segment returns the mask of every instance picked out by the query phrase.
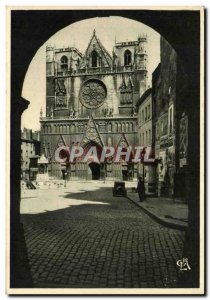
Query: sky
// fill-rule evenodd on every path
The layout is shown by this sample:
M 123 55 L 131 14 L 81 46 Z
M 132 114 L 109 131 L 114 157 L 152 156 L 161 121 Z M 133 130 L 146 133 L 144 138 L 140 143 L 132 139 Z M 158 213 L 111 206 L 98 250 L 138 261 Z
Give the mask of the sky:
M 151 74 L 157 66 L 160 60 L 160 35 L 154 30 L 142 23 L 130 19 L 119 17 L 97 17 L 95 18 L 83 20 L 70 25 L 57 32 L 40 47 L 30 63 L 28 70 L 25 77 L 22 93 L 22 97 L 30 101 L 30 104 L 27 110 L 22 114 L 21 127 L 25 127 L 34 130 L 40 130 L 39 115 L 41 107 L 43 111 L 43 116 L 45 116 L 46 86 L 46 71 L 45 67 L 46 59 L 46 46 L 49 45 L 59 48 L 71 46 L 75 47 L 84 54 L 92 35 L 94 28 L 96 31 L 96 35 L 111 55 L 115 41 L 120 42 L 128 40 L 137 40 L 139 34 L 147 34 L 148 41 L 147 45 L 148 61 L 148 85 L 151 85 Z

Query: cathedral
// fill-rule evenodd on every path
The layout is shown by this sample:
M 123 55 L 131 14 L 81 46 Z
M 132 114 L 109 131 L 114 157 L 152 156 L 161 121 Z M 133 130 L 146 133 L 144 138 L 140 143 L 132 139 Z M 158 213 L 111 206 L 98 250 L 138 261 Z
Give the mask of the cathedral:
M 139 144 L 137 128 L 137 115 L 135 109 L 139 97 L 145 92 L 147 85 L 147 53 L 146 49 L 147 35 L 141 35 L 134 41 L 114 42 L 112 54 L 107 51 L 94 30 L 84 55 L 75 47 L 62 48 L 58 49 L 47 45 L 46 52 L 46 112 L 45 117 L 40 111 L 41 135 L 41 150 L 48 162 L 48 170 L 49 176 L 71 180 L 81 179 L 94 180 L 116 179 L 131 180 L 137 176 L 138 166 L 131 161 L 125 162 L 122 157 L 120 162 L 114 162 L 110 159 L 102 163 L 98 162 L 76 160 L 72 162 L 61 163 L 56 160 L 55 155 L 56 149 L 60 146 L 67 146 L 80 145 L 86 150 L 95 145 L 99 150 L 106 146 L 116 147 L 120 146 L 124 149 L 130 146 L 134 147 Z

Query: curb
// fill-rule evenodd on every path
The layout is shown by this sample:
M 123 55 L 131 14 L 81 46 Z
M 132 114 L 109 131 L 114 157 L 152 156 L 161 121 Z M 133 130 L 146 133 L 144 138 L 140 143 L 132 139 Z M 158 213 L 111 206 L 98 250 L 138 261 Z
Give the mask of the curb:
M 137 206 L 145 213 L 158 223 L 166 227 L 183 231 L 186 231 L 188 227 L 187 225 L 184 225 L 172 223 L 168 222 L 154 214 L 150 212 L 150 211 L 143 207 L 138 203 L 134 200 L 128 196 L 126 197 L 130 200 Z

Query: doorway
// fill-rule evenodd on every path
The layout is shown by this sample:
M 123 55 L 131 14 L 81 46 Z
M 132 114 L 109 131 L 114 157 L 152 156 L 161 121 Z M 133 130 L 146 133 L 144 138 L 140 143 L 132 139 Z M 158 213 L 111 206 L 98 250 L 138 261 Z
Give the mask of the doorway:
M 89 165 L 90 168 L 92 173 L 92 180 L 99 180 L 100 178 L 100 165 L 97 163 L 93 162 L 92 161 Z

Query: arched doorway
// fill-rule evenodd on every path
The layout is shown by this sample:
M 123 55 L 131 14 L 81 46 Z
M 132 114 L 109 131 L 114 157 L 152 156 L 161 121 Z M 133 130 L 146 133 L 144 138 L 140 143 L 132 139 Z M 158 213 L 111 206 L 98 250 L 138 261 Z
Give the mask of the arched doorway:
M 102 146 L 97 143 L 97 142 L 90 140 L 83 146 L 84 151 L 83 155 L 80 159 L 82 162 L 83 160 L 86 166 L 85 167 L 87 173 L 87 177 L 85 177 L 89 180 L 99 180 L 101 176 L 102 174 L 103 176 L 103 171 L 101 171 L 101 169 L 103 166 L 104 165 L 100 163 L 100 158 L 102 151 Z
M 99 164 L 95 162 L 92 162 L 88 164 L 89 167 L 92 173 L 92 180 L 99 180 L 100 178 L 100 164 Z

